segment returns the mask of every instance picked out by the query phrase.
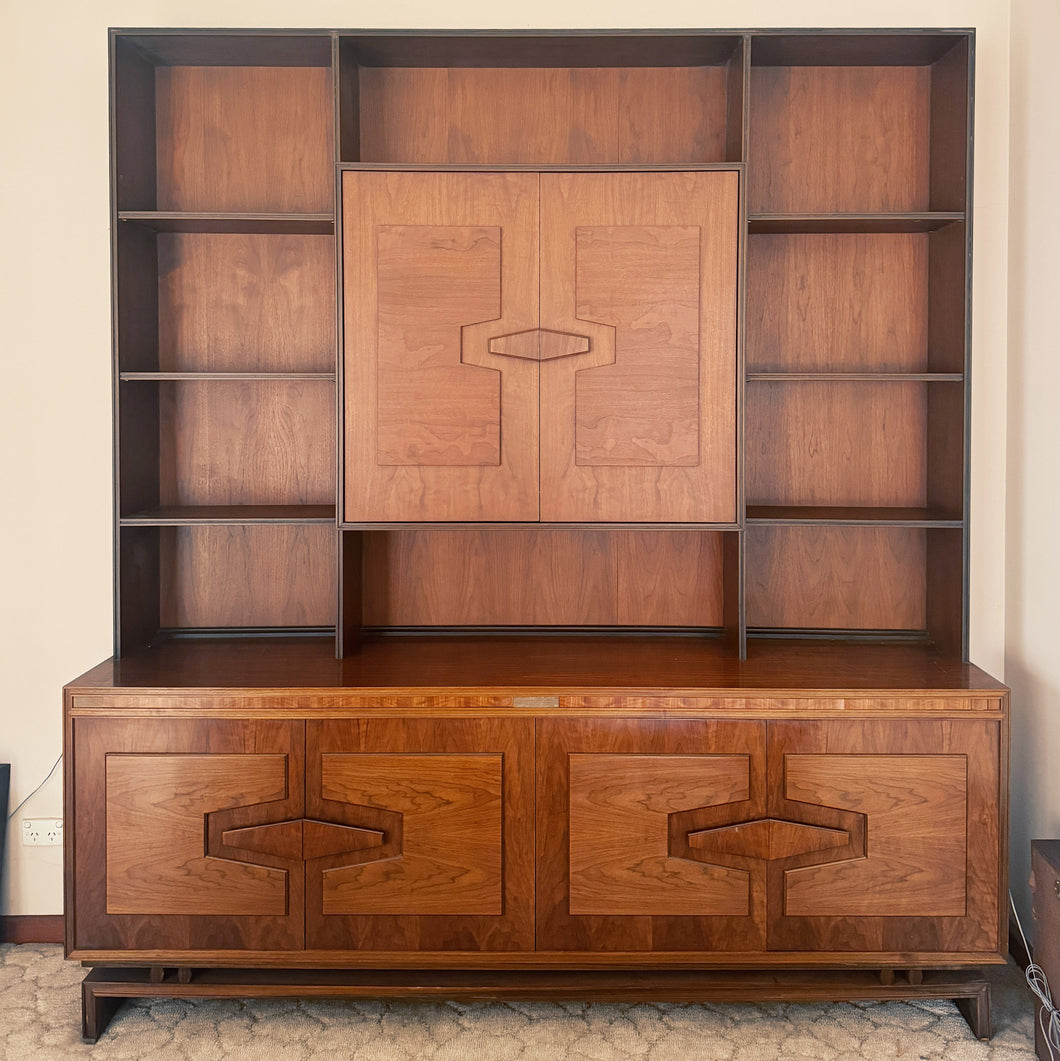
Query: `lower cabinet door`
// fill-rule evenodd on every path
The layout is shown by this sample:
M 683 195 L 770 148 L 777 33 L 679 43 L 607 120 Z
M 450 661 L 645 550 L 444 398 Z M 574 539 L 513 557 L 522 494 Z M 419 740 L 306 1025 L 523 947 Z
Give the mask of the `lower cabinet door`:
M 306 849 L 306 946 L 311 950 L 392 951 L 396 952 L 533 950 L 534 838 L 534 720 L 381 718 L 309 721 L 307 736 L 306 815 L 319 835 Z
M 303 817 L 304 722 L 154 718 L 76 718 L 73 733 L 74 824 L 70 938 L 75 950 L 204 951 L 300 949 L 303 945 L 303 874 L 300 853 L 254 842 L 254 837 Z
M 852 841 L 843 859 L 829 858 L 824 851 L 770 864 L 769 944 L 772 950 L 815 951 L 998 953 L 1001 943 L 1000 722 L 989 720 L 840 720 L 772 723 L 769 730 L 770 812 L 778 817 L 811 817 L 825 827 L 845 831 Z
M 678 951 L 761 951 L 766 947 L 766 875 L 745 856 L 730 857 L 694 845 L 704 830 L 728 829 L 766 817 L 766 723 L 689 720 L 549 719 L 538 721 L 538 946 L 539 950 L 629 952 Z

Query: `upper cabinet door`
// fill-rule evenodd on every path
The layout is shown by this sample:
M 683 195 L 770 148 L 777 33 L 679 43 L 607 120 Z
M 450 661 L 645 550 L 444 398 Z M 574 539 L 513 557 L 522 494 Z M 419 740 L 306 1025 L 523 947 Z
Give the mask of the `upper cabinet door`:
M 588 337 L 589 353 L 541 361 L 541 519 L 547 521 L 730 522 L 736 519 L 736 444 L 737 282 L 739 206 L 738 173 L 731 171 L 543 174 L 541 181 L 541 329 Z
M 538 175 L 534 173 L 347 172 L 343 174 L 345 397 L 345 520 L 350 521 L 536 521 L 538 517 L 538 396 L 536 359 L 490 353 L 504 337 L 533 331 L 538 325 Z

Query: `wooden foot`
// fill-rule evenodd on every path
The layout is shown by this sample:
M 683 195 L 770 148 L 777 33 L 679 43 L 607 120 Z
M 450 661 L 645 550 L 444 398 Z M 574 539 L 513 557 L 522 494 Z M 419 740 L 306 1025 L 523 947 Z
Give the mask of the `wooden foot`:
M 992 1027 L 990 993 L 990 987 L 988 981 L 978 981 L 976 993 L 954 998 L 955 1003 L 969 1025 L 974 1035 L 981 1040 L 989 1040 L 992 1036 Z
M 107 994 L 96 994 L 87 976 L 82 985 L 82 1038 L 94 1044 L 106 1028 L 126 997 L 136 996 L 115 996 Z

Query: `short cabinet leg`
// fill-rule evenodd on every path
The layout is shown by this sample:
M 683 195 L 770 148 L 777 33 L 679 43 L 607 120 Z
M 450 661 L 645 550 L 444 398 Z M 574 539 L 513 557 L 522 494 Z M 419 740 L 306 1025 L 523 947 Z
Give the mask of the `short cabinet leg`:
M 990 994 L 990 984 L 984 981 L 974 996 L 955 1000 L 957 1007 L 966 1020 L 977 1039 L 984 1040 L 991 1039 L 992 1033 Z
M 86 980 L 82 985 L 82 1037 L 89 1042 L 96 1042 L 108 1025 L 123 1001 L 120 997 L 96 994 Z
M 923 983 L 923 969 L 910 969 L 908 972 L 908 982 L 912 985 L 916 986 Z
M 885 968 L 880 970 L 879 976 L 880 982 L 883 986 L 892 986 L 895 981 L 895 972 L 893 969 Z
M 155 984 L 162 983 L 165 976 L 165 968 L 161 966 L 152 966 L 149 970 L 149 982 Z
M 177 981 L 181 984 L 189 984 L 192 979 L 192 969 L 189 967 L 179 967 L 177 970 Z

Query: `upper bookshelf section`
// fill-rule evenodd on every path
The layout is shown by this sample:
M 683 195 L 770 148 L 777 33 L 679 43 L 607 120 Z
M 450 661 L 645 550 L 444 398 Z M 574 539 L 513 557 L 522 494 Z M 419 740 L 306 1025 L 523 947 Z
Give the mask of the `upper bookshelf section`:
M 115 37 L 113 115 L 116 136 L 115 181 L 118 211 L 235 214 L 331 214 L 333 210 L 334 116 L 331 41 L 328 35 L 296 36 L 244 33 L 211 35 L 165 34 Z
M 749 94 L 748 205 L 753 224 L 756 215 L 958 212 L 966 210 L 969 107 L 954 104 L 968 99 L 969 40 L 966 35 L 939 33 L 874 34 L 764 35 L 752 38 Z
M 738 161 L 742 158 L 743 36 L 702 34 L 482 35 L 352 35 L 339 37 L 340 153 L 343 162 L 446 165 L 656 165 Z

